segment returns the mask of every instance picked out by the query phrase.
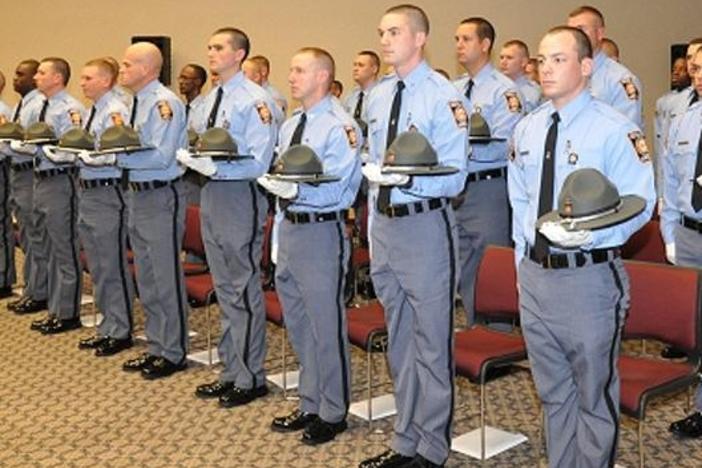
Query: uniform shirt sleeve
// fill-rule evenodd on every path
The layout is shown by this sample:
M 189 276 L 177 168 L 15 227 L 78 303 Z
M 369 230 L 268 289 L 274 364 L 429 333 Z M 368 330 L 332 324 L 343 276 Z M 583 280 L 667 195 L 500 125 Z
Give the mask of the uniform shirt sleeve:
M 632 75 L 630 75 L 624 79 L 631 79 L 637 88 L 638 94 L 637 98 L 633 99 L 628 96 L 623 84 L 619 81 L 615 82 L 616 89 L 613 92 L 613 100 L 611 105 L 625 115 L 631 122 L 640 127 L 643 125 L 642 114 L 642 88 L 638 78 Z
M 664 242 L 667 244 L 675 242 L 674 235 L 675 226 L 679 221 L 682 212 L 677 206 L 677 195 L 681 182 L 675 169 L 674 158 L 671 151 L 674 145 L 670 144 L 665 147 L 666 151 L 662 159 L 663 173 L 663 205 L 661 213 L 661 232 Z M 681 118 L 675 118 L 670 127 L 669 138 L 668 142 L 672 142 L 677 139 L 677 135 Z
M 515 261 L 518 266 L 524 254 L 527 243 L 527 238 L 524 232 L 524 218 L 528 211 L 529 202 L 527 188 L 527 184 L 523 167 L 517 158 L 519 145 L 523 129 L 520 124 L 515 130 L 514 136 L 511 144 L 513 153 L 509 160 L 508 167 L 508 189 L 509 199 L 512 209 L 512 237 L 515 244 Z

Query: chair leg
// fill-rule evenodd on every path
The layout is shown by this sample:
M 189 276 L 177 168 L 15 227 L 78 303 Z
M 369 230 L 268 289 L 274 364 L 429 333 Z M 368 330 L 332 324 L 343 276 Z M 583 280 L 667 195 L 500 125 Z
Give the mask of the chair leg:
M 485 462 L 486 441 L 485 440 L 485 383 L 483 379 L 480 384 L 480 427 L 481 435 L 480 433 L 481 441 L 481 463 Z
M 643 434 L 644 424 L 643 420 L 638 420 L 638 440 L 639 460 L 639 464 L 640 468 L 645 468 L 645 456 L 643 442 Z
M 646 354 L 646 341 L 645 339 L 641 339 L 641 344 L 642 354 Z
M 372 379 L 373 375 L 372 368 L 372 344 L 369 344 L 367 351 L 366 349 L 367 359 L 367 383 L 368 415 L 368 430 L 371 431 L 372 429 Z
M 286 340 L 287 338 L 286 333 L 286 329 L 287 328 L 283 327 L 281 333 L 281 349 L 282 371 L 283 397 L 285 399 L 287 399 L 287 359 Z
M 207 331 L 207 339 L 208 361 L 209 367 L 212 367 L 213 363 L 212 348 L 212 330 L 210 317 L 211 295 L 208 296 L 205 308 L 206 321 Z
M 685 391 L 686 397 L 686 413 L 690 413 L 691 409 L 691 397 L 692 387 L 688 387 Z

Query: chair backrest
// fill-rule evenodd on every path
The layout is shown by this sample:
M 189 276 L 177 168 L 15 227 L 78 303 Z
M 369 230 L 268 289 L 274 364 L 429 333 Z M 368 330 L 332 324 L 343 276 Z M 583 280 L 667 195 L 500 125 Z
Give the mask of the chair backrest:
M 487 246 L 478 270 L 475 287 L 475 299 L 474 303 L 476 314 L 502 318 L 518 318 L 519 310 L 514 250 L 509 247 Z
M 659 220 L 652 220 L 647 223 L 628 240 L 622 248 L 622 258 L 629 259 L 659 263 L 666 263 L 665 246 L 661 233 Z
M 196 205 L 188 205 L 186 209 L 185 229 L 182 248 L 186 252 L 205 258 L 205 251 L 201 233 L 200 207 Z
M 701 313 L 700 292 L 700 271 L 696 269 L 634 261 L 625 261 L 626 268 L 630 281 L 631 304 L 624 328 L 624 338 L 652 338 L 696 354 L 700 353 L 700 317 Z

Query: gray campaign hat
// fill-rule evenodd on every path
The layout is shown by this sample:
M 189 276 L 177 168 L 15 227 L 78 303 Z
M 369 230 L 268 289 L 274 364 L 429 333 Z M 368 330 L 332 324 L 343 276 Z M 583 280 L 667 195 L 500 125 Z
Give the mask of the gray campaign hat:
M 188 143 L 189 148 L 194 148 L 196 144 L 199 137 L 198 133 L 194 130 L 192 129 L 188 129 L 187 131 Z
M 506 141 L 505 138 L 492 137 L 489 125 L 482 115 L 479 107 L 477 107 L 470 117 L 469 140 L 472 143 L 488 143 L 494 141 Z
M 194 146 L 194 156 L 210 157 L 214 160 L 223 160 L 247 158 L 253 157 L 248 155 L 240 155 L 238 149 L 237 145 L 227 130 L 219 127 L 213 127 L 200 134 Z
M 25 132 L 25 143 L 31 144 L 54 143 L 57 141 L 53 128 L 44 122 L 36 122 L 28 127 Z
M 437 153 L 426 138 L 426 137 L 417 131 L 408 131 L 400 134 L 392 143 L 386 152 L 381 170 L 382 173 L 413 175 L 446 175 L 458 172 L 457 168 L 439 165 Z
M 106 129 L 101 136 L 99 145 L 100 149 L 99 154 L 105 154 L 123 152 L 129 152 L 140 151 L 148 148 L 142 147 L 138 133 L 133 128 L 123 125 L 116 125 Z
M 23 128 L 19 123 L 13 122 L 6 122 L 0 126 L 0 139 L 7 140 L 24 140 L 25 132 Z
M 58 147 L 63 149 L 64 148 L 78 150 L 84 150 L 91 151 L 95 149 L 95 142 L 93 136 L 83 128 L 78 127 L 74 127 L 63 134 L 58 143 Z
M 591 168 L 585 168 L 574 171 L 565 179 L 558 198 L 558 208 L 544 215 L 537 220 L 536 227 L 539 228 L 544 222 L 556 222 L 562 224 L 565 229 L 570 231 L 579 230 L 594 230 L 601 229 L 625 222 L 642 212 L 645 208 L 646 202 L 642 197 L 635 195 L 620 196 L 616 186 L 599 171 Z
M 269 177 L 282 180 L 298 182 L 311 182 L 316 183 L 337 181 L 341 178 L 334 176 L 324 175 L 322 162 L 313 149 L 305 145 L 293 145 L 280 155 L 276 161 Z

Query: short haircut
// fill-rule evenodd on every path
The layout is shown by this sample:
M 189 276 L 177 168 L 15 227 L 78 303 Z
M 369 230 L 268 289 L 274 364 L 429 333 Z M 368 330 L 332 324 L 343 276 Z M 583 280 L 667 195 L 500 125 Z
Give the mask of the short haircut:
M 251 57 L 250 60 L 265 68 L 265 69 L 269 71 L 270 69 L 270 62 L 265 56 L 261 55 L 258 55 Z
M 6 83 L 6 79 L 4 74 L 1 70 L 0 73 L 0 91 L 3 89 Z
M 322 68 L 326 69 L 329 73 L 329 83 L 335 80 L 335 63 L 333 58 L 330 53 L 323 49 L 316 47 L 303 47 L 297 51 L 296 55 L 305 53 L 310 54 L 320 63 Z
M 586 58 L 592 58 L 593 54 L 592 47 L 588 37 L 584 32 L 577 28 L 566 26 L 558 26 L 549 30 L 546 35 L 553 35 L 561 33 L 570 33 L 573 38 L 575 39 L 579 62 Z
M 488 52 L 491 52 L 495 41 L 496 35 L 495 30 L 491 23 L 487 19 L 480 17 L 471 17 L 463 20 L 460 24 L 472 24 L 476 26 L 476 32 L 480 40 L 489 39 L 490 41 L 490 46 Z
M 702 45 L 702 37 L 698 37 L 693 39 L 688 43 L 688 47 L 690 45 Z
M 71 74 L 70 65 L 65 59 L 57 57 L 47 57 L 43 59 L 42 58 L 41 63 L 47 62 L 51 64 L 54 71 L 62 76 L 63 80 L 63 86 L 67 85 L 70 79 Z
M 236 50 L 240 49 L 244 50 L 244 56 L 242 61 L 248 57 L 250 50 L 250 41 L 247 35 L 241 30 L 236 28 L 230 27 L 224 27 L 216 30 L 212 35 L 221 34 L 228 34 L 230 38 L 230 43 L 233 49 Z
M 594 15 L 600 22 L 600 26 L 605 27 L 605 22 L 603 14 L 596 8 L 592 6 L 588 5 L 584 5 L 575 9 L 569 13 L 568 17 L 571 18 L 587 13 Z
M 414 32 L 422 32 L 428 35 L 430 30 L 430 25 L 428 17 L 424 11 L 420 7 L 409 4 L 402 4 L 390 8 L 386 10 L 385 14 L 403 14 L 409 18 Z
M 518 48 L 522 51 L 526 58 L 529 58 L 529 51 L 528 47 L 526 43 L 518 39 L 514 39 L 508 41 L 503 44 L 503 48 L 514 46 Z
M 33 72 L 33 74 L 35 74 L 40 64 L 38 60 L 32 59 L 26 59 L 21 61 L 18 65 L 25 65 L 31 68 Z
M 609 44 L 612 48 L 616 56 L 619 56 L 620 53 L 619 48 L 617 44 L 614 40 L 606 37 L 602 39 L 602 44 Z
M 201 66 L 197 64 L 193 63 L 190 63 L 185 66 L 193 69 L 195 73 L 197 78 L 200 82 L 201 86 L 202 86 L 206 83 L 207 79 L 207 73 L 205 69 Z
M 362 55 L 370 57 L 371 60 L 378 70 L 380 70 L 380 59 L 377 53 L 371 50 L 363 50 L 359 52 L 358 51 L 358 55 Z
M 108 75 L 110 79 L 110 84 L 114 85 L 116 82 L 118 72 L 118 68 L 115 68 L 115 65 L 111 61 L 104 57 L 90 60 L 84 64 L 87 66 L 92 66 L 96 67 L 100 70 Z

